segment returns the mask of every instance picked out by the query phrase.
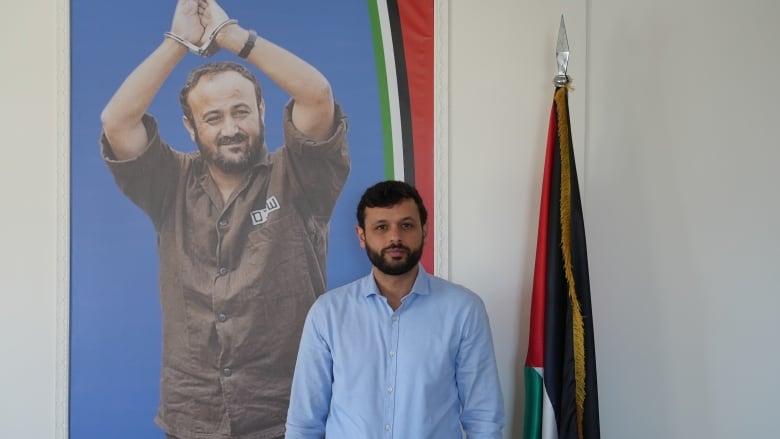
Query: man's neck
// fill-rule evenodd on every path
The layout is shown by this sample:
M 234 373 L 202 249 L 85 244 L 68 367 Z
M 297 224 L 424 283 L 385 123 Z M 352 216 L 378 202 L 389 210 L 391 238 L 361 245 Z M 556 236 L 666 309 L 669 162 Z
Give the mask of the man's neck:
M 374 277 L 381 294 L 386 298 L 388 303 L 393 310 L 397 310 L 401 304 L 401 299 L 407 295 L 411 290 L 417 277 L 419 270 L 419 264 L 411 270 L 401 275 L 392 275 L 386 274 L 375 268 L 373 270 Z
M 226 173 L 211 164 L 208 164 L 208 169 L 212 179 L 219 190 L 222 198 L 223 204 L 227 203 L 233 193 L 245 179 L 248 171 L 238 174 L 232 174 Z

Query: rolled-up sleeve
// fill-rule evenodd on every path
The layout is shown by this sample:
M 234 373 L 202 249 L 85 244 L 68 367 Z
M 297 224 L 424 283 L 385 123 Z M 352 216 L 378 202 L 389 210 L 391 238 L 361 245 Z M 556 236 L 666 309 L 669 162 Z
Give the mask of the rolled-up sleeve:
M 112 148 L 105 134 L 101 134 L 100 144 L 102 157 L 112 174 L 119 188 L 129 199 L 147 213 L 157 228 L 161 220 L 164 208 L 170 204 L 170 200 L 175 196 L 177 182 L 187 159 L 187 155 L 172 150 L 170 146 L 161 140 L 158 127 L 155 119 L 148 114 L 143 116 L 142 121 L 147 131 L 148 143 L 140 155 L 134 158 L 126 160 L 117 160 L 113 153 Z

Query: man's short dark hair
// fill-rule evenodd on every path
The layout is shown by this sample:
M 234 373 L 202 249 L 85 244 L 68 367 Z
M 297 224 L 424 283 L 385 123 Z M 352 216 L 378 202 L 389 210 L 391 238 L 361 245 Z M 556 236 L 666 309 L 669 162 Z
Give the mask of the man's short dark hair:
M 367 189 L 362 196 L 357 208 L 357 217 L 358 223 L 361 228 L 365 228 L 365 209 L 377 207 L 385 208 L 394 206 L 408 199 L 414 200 L 418 208 L 421 224 L 424 225 L 427 223 L 427 211 L 421 197 L 415 187 L 403 181 L 387 180 L 376 184 Z
M 221 73 L 231 71 L 236 72 L 254 84 L 258 108 L 262 100 L 262 91 L 258 81 L 254 75 L 246 68 L 240 64 L 234 62 L 220 61 L 204 64 L 192 70 L 189 74 L 185 83 L 180 92 L 180 101 L 184 116 L 194 125 L 193 115 L 188 100 L 188 96 L 192 90 L 204 76 L 213 77 Z

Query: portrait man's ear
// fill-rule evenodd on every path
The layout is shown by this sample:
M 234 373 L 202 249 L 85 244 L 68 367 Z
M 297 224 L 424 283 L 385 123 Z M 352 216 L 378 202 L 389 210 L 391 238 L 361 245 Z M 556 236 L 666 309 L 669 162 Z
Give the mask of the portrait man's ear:
M 185 116 L 182 116 L 182 121 L 189 134 L 192 141 L 194 142 L 195 140 L 195 130 L 189 118 Z
M 358 237 L 361 248 L 365 248 L 365 232 L 363 228 L 362 228 L 358 225 L 359 226 L 355 226 L 355 230 L 357 237 Z

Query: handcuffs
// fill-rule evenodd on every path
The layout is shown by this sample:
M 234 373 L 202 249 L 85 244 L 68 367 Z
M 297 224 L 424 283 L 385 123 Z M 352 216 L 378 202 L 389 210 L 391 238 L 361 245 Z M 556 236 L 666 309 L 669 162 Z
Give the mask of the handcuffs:
M 216 42 L 216 35 L 226 26 L 232 24 L 237 24 L 239 20 L 233 19 L 228 19 L 218 25 L 209 35 L 208 39 L 200 46 L 194 44 L 179 36 L 172 32 L 164 32 L 164 36 L 181 44 L 194 53 L 202 57 L 211 57 L 219 51 L 220 47 Z

